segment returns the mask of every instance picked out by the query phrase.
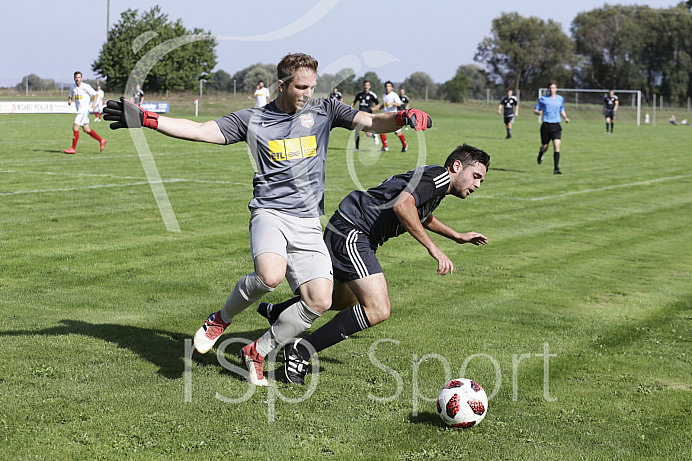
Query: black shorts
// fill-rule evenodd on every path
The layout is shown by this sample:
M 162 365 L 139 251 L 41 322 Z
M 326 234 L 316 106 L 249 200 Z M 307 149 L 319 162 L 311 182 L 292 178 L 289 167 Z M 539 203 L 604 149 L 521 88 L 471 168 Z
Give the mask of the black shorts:
M 560 123 L 553 123 L 543 122 L 540 129 L 541 139 L 542 144 L 545 145 L 549 144 L 550 140 L 560 140 L 562 131 Z
M 612 120 L 616 119 L 615 118 L 615 111 L 613 110 L 605 110 L 605 118 L 609 118 Z
M 342 217 L 337 210 L 325 228 L 324 240 L 331 257 L 334 277 L 338 281 L 344 283 L 354 280 L 361 279 L 377 273 L 382 273 L 382 269 L 366 234 L 356 229 Z
M 511 123 L 513 123 L 514 119 L 514 115 L 505 115 L 504 117 L 504 121 L 505 125 Z

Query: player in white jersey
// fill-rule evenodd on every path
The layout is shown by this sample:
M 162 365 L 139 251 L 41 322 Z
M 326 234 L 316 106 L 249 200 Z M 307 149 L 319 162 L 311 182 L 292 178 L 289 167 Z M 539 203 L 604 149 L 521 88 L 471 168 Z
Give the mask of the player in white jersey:
M 385 93 L 383 96 L 383 101 L 382 105 L 384 113 L 395 112 L 403 109 L 401 100 L 394 90 L 394 86 L 390 80 L 385 83 Z M 402 152 L 407 152 L 407 143 L 401 129 L 399 129 L 394 132 L 398 136 L 402 143 Z M 380 135 L 383 145 L 381 151 L 389 151 L 386 134 L 382 133 Z
M 73 125 L 73 136 L 72 147 L 63 151 L 70 154 L 76 154 L 76 147 L 80 134 L 79 129 L 80 127 L 88 134 L 98 141 L 100 145 L 100 151 L 103 151 L 107 140 L 101 138 L 96 132 L 89 127 L 89 120 L 90 98 L 96 95 L 96 91 L 88 84 L 82 81 L 82 73 L 77 70 L 74 74 L 75 87 L 71 88 L 68 98 L 68 105 L 71 105 L 74 100 L 76 108 L 76 116 Z
M 264 81 L 259 81 L 255 91 L 253 95 L 256 99 L 255 108 L 259 108 L 263 107 L 271 101 L 271 96 L 269 90 L 265 86 Z
M 255 271 L 240 278 L 222 308 L 210 315 L 194 336 L 194 347 L 200 353 L 208 352 L 237 315 L 273 290 L 286 278 L 293 293 L 300 293 L 302 299 L 286 309 L 271 329 L 256 341 L 242 348 L 239 355 L 249 371 L 248 380 L 256 385 L 268 385 L 263 373 L 265 357 L 277 346 L 305 331 L 331 304 L 333 286 L 330 257 L 321 235 L 322 229 L 319 218 L 324 212 L 324 187 L 326 159 L 331 129 L 338 127 L 352 130 L 358 128 L 375 132 L 391 132 L 406 124 L 422 131 L 433 124 L 428 115 L 415 109 L 376 115 L 356 110 L 334 99 L 312 98 L 317 82 L 317 60 L 305 54 L 298 53 L 285 56 L 277 66 L 277 98 L 262 108 L 243 109 L 218 119 L 200 123 L 189 120 L 167 117 L 147 111 L 125 99 L 107 102 L 104 119 L 112 122 L 111 129 L 148 127 L 175 138 L 225 145 L 245 141 L 250 149 L 256 171 L 253 181 L 254 191 L 250 205 L 250 244 Z
M 95 118 L 95 122 L 103 121 L 101 117 L 104 104 L 103 100 L 105 95 L 100 85 L 97 85 L 96 95 L 95 96 L 93 106 L 93 111 Z

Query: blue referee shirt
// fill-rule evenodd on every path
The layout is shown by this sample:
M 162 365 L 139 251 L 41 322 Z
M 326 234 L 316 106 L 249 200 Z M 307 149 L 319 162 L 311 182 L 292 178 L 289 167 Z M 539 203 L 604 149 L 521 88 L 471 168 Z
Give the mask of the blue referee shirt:
M 534 109 L 542 111 L 543 122 L 552 123 L 561 123 L 561 112 L 564 111 L 564 99 L 561 95 L 556 95 L 555 98 L 551 98 L 550 95 L 544 95 L 539 100 Z

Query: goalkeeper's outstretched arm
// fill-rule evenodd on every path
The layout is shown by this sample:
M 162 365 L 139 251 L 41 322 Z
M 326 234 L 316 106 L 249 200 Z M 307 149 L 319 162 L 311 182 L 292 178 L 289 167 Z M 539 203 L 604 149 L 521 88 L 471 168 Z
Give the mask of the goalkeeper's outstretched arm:
M 138 128 L 147 127 L 158 131 L 168 136 L 193 141 L 226 145 L 226 140 L 214 120 L 200 123 L 185 119 L 180 119 L 162 116 L 154 112 L 146 111 L 122 96 L 119 101 L 109 100 L 106 105 L 104 119 L 115 123 L 110 124 L 110 129 L 129 128 Z

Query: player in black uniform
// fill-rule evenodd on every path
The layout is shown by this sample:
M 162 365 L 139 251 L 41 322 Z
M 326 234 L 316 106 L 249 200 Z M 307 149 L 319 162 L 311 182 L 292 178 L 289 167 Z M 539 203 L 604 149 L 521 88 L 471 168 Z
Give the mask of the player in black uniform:
M 400 108 L 401 109 L 408 109 L 410 106 L 410 100 L 406 94 L 405 96 L 405 92 L 404 88 L 400 88 L 400 97 L 402 104 Z
M 502 110 L 504 107 L 504 122 L 506 126 L 507 136 L 506 134 L 506 139 L 511 139 L 511 135 L 512 125 L 515 117 L 518 116 L 519 106 L 519 102 L 517 98 L 513 96 L 513 92 L 512 88 L 507 90 L 507 95 L 502 98 L 499 105 L 498 110 L 498 115 L 502 114 Z
M 363 82 L 363 90 L 356 95 L 351 105 L 353 108 L 357 102 L 358 104 L 358 110 L 373 114 L 373 108 L 379 104 L 379 102 L 375 93 L 370 91 L 371 87 L 371 83 L 368 79 Z M 355 134 L 355 140 L 356 150 L 359 149 L 360 130 L 356 129 Z M 373 137 L 376 145 L 380 144 L 377 136 L 366 132 L 367 137 Z
M 406 94 L 405 96 L 405 92 L 404 88 L 400 88 L 400 97 L 402 105 L 400 107 L 401 110 L 408 109 L 410 106 L 410 100 Z M 406 130 L 409 127 L 405 127 Z
M 354 191 L 344 198 L 326 228 L 324 238 L 331 256 L 335 282 L 331 310 L 342 310 L 331 320 L 306 338 L 289 343 L 284 349 L 286 378 L 291 382 L 303 384 L 311 354 L 336 344 L 350 335 L 386 320 L 389 316 L 391 307 L 386 280 L 376 256 L 376 249 L 389 239 L 408 232 L 427 249 L 430 255 L 438 261 L 437 274 L 442 275 L 453 273 L 454 264 L 433 242 L 426 229 L 460 243 L 485 244 L 489 241 L 484 235 L 475 232 L 459 233 L 440 221 L 432 214 L 446 195 L 450 194 L 463 199 L 480 187 L 490 162 L 490 156 L 479 149 L 464 144 L 453 151 L 447 158 L 444 166 L 424 166 L 403 174 L 392 176 L 378 186 L 365 191 Z M 280 316 L 283 309 L 296 302 L 295 298 L 277 305 L 261 303 L 257 311 L 273 322 Z
M 619 100 L 618 96 L 614 94 L 614 90 L 610 90 L 609 95 L 604 98 L 604 112 L 606 123 L 606 133 L 612 133 L 614 128 L 614 121 L 616 113 L 619 107 Z
M 333 99 L 337 99 L 338 101 L 342 101 L 343 96 L 341 92 L 339 91 L 337 87 L 334 87 L 332 93 L 330 93 L 329 98 Z

